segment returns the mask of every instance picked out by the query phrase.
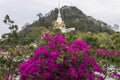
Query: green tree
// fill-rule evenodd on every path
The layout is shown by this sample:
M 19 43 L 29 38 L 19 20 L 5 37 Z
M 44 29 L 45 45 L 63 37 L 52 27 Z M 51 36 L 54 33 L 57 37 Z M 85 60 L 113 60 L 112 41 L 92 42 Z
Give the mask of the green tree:
M 38 13 L 37 15 L 39 18 L 39 22 L 43 16 L 42 13 Z
M 0 56 L 0 73 L 2 73 L 2 75 L 0 75 L 0 76 L 2 80 L 6 80 L 6 78 L 9 74 L 10 77 L 11 75 L 10 80 L 12 80 L 13 77 L 16 72 L 17 74 L 17 69 L 16 71 L 18 64 L 19 63 L 21 62 L 17 60 L 17 58 L 19 55 L 18 50 L 17 52 L 16 47 L 19 43 L 18 27 L 17 25 L 14 25 L 14 21 L 11 20 L 9 16 L 10 15 L 6 15 L 4 21 L 5 24 L 9 26 L 8 29 L 9 27 L 10 32 L 8 33 L 3 34 L 2 37 L 1 41 L 1 45 L 4 46 L 4 50 L 6 47 L 6 49 L 8 53 L 7 52 L 7 57 L 2 56 L 1 58 Z

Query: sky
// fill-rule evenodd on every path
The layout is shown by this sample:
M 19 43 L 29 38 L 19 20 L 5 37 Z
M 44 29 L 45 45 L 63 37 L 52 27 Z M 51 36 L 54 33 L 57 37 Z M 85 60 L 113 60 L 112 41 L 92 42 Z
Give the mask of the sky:
M 9 15 L 11 19 L 15 21 L 15 25 L 16 23 L 19 27 L 20 30 L 26 23 L 31 23 L 39 18 L 36 16 L 40 11 L 43 14 L 47 13 L 53 9 L 57 7 L 58 7 L 59 1 L 60 0 L 0 0 L 0 36 L 4 33 L 5 33 L 9 32 L 8 27 L 9 26 L 6 26 L 3 22 L 3 20 L 7 13 Z M 86 15 L 91 16 L 96 19 L 99 20 L 103 21 L 111 25 L 116 24 L 120 25 L 120 0 L 61 0 L 60 3 L 61 1 L 61 6 L 67 5 L 70 6 L 75 6 L 84 12 Z

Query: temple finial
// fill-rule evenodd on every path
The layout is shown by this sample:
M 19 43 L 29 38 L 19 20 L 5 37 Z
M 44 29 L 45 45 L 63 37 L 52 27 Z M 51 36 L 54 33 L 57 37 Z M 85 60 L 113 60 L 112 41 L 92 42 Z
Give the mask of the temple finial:
M 60 9 L 60 0 L 59 0 L 58 11 L 58 16 L 61 16 Z
M 59 0 L 59 4 L 58 8 L 60 9 L 60 0 Z

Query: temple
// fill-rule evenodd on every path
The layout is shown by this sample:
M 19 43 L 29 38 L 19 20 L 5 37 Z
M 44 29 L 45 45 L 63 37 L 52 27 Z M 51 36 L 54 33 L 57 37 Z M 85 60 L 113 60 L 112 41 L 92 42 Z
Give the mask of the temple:
M 60 29 L 62 33 L 65 33 L 66 27 L 63 20 L 62 20 L 60 8 L 60 4 L 59 2 L 58 14 L 57 19 L 54 24 L 54 29 Z
M 59 1 L 58 14 L 57 19 L 54 24 L 54 29 L 60 29 L 62 33 L 66 33 L 72 31 L 76 30 L 74 29 L 76 28 L 70 28 L 66 29 L 66 27 L 64 21 L 62 20 L 60 8 L 60 0 Z

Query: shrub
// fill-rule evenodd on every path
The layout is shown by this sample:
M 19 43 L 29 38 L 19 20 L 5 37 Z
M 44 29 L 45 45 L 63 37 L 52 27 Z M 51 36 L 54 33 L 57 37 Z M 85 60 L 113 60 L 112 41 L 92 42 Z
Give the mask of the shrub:
M 91 46 L 87 45 L 84 41 L 80 40 L 76 40 L 72 43 L 71 44 L 68 40 L 67 42 L 66 39 L 64 35 L 60 34 L 54 36 L 50 36 L 50 34 L 44 34 L 43 38 L 42 38 L 46 43 L 46 45 L 42 46 L 39 48 L 35 50 L 35 54 L 28 60 L 22 63 L 21 64 L 18 69 L 18 72 L 19 70 L 21 80 L 97 80 L 104 80 L 104 76 L 103 76 L 98 75 L 98 73 L 104 74 L 107 72 L 100 68 L 99 64 L 97 64 L 96 60 L 93 55 L 91 49 L 92 51 Z

